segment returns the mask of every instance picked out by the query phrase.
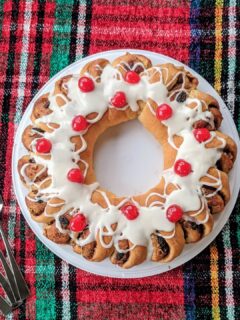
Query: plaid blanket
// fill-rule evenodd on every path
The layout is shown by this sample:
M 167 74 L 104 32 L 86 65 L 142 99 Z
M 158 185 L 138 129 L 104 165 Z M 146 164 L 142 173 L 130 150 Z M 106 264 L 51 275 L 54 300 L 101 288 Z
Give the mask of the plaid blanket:
M 49 78 L 69 64 L 87 55 L 109 49 L 128 48 L 147 49 L 173 57 L 189 65 L 207 79 L 222 96 L 240 131 L 240 68 L 239 64 L 240 56 L 239 32 L 240 26 L 240 0 L 161 0 L 80 0 L 25 0 L 0 0 L 0 32 L 1 36 L 0 51 L 0 189 L 6 205 L 2 214 L 1 219 L 18 262 L 31 290 L 31 294 L 25 303 L 6 319 L 86 319 L 169 319 L 173 320 L 190 319 L 240 319 L 240 271 L 239 267 L 240 229 L 239 202 L 236 206 L 229 221 L 214 242 L 193 260 L 174 270 L 161 275 L 141 279 L 125 280 L 100 277 L 78 270 L 59 259 L 37 240 L 22 216 L 12 189 L 11 174 L 11 157 L 14 135 L 26 107 L 36 93 Z

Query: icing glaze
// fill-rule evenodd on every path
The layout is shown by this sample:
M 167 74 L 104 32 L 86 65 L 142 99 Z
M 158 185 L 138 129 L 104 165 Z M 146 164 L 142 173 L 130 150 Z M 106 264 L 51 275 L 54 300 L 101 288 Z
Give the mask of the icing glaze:
M 210 177 L 213 181 L 203 184 L 217 187 L 213 194 L 218 192 L 222 188 L 220 176 L 214 177 L 208 174 L 209 168 L 214 167 L 221 154 L 225 144 L 225 140 L 216 136 L 216 132 L 211 132 L 211 139 L 201 144 L 195 138 L 192 131 L 193 123 L 201 119 L 213 124 L 213 115 L 208 111 L 203 111 L 203 102 L 197 99 L 188 98 L 183 102 L 172 101 L 172 95 L 168 96 L 167 87 L 170 83 L 167 68 L 164 69 L 167 73 L 165 86 L 161 79 L 153 84 L 149 82 L 156 73 L 162 74 L 162 67 L 154 67 L 152 76 L 147 71 L 143 73 L 138 83 L 132 85 L 124 81 L 121 73 L 109 64 L 103 69 L 98 66 L 102 73 L 100 77 L 94 79 L 89 73 L 84 74 L 94 80 L 94 90 L 87 93 L 82 92 L 78 86 L 79 75 L 73 75 L 64 85 L 68 95 L 50 93 L 49 97 L 51 113 L 36 120 L 36 123 L 45 123 L 50 130 L 40 134 L 50 141 L 53 146 L 48 158 L 35 153 L 35 148 L 38 138 L 34 139 L 31 145 L 33 152 L 32 157 L 44 168 L 36 175 L 35 180 L 47 167 L 48 175 L 51 179 L 51 185 L 44 189 L 40 188 L 43 183 L 37 185 L 39 197 L 47 201 L 49 207 L 60 208 L 54 215 L 57 228 L 64 233 L 68 232 L 78 245 L 82 246 L 93 241 L 98 237 L 103 247 L 110 248 L 113 244 L 119 252 L 126 252 L 138 245 L 148 246 L 151 253 L 151 243 L 150 236 L 154 233 L 167 239 L 175 236 L 175 223 L 170 222 L 166 216 L 166 209 L 173 204 L 181 206 L 185 213 L 183 218 L 194 219 L 207 208 L 206 201 L 201 189 L 202 185 L 200 178 L 204 176 Z M 150 193 L 146 199 L 145 206 L 141 206 L 131 198 L 123 200 L 117 207 L 112 205 L 104 192 L 100 191 L 108 207 L 104 208 L 91 201 L 92 194 L 98 187 L 98 182 L 90 185 L 73 183 L 67 179 L 67 174 L 70 169 L 78 167 L 77 163 L 81 161 L 85 164 L 84 176 L 86 176 L 88 164 L 81 159 L 81 153 L 88 148 L 84 136 L 88 129 L 82 132 L 73 131 L 71 124 L 74 117 L 78 115 L 86 116 L 92 113 L 97 113 L 96 118 L 87 121 L 92 125 L 101 119 L 108 108 L 113 108 L 110 103 L 111 99 L 118 90 L 125 93 L 128 104 L 122 110 L 129 108 L 133 111 L 139 111 L 138 100 L 148 101 L 146 105 L 155 117 L 155 112 L 148 99 L 153 100 L 156 104 L 167 103 L 173 109 L 173 115 L 162 123 L 168 128 L 168 142 L 177 152 L 177 159 L 184 159 L 190 162 L 193 170 L 187 177 L 181 177 L 174 172 L 173 168 L 164 171 L 162 177 L 165 183 L 164 193 L 160 194 L 156 192 Z M 62 228 L 58 217 L 67 212 L 71 215 L 81 212 L 86 216 L 88 222 L 89 234 L 85 239 L 77 238 L 76 233 Z M 120 209 L 127 201 L 135 204 L 140 212 L 136 220 L 128 220 L 122 213 Z M 76 135 L 80 137 L 82 143 L 80 150 L 74 151 L 75 146 L 69 139 Z M 206 144 L 213 138 L 219 139 L 222 143 L 219 148 L 206 148 Z M 132 244 L 129 249 L 123 250 L 119 248 L 119 240 L 128 239 Z M 138 66 L 144 67 L 140 62 L 130 67 L 124 62 L 120 66 L 126 70 L 134 70 Z M 173 141 L 174 134 L 182 137 L 183 141 L 178 148 Z M 29 164 L 25 164 L 21 169 L 21 174 L 27 183 L 31 183 L 24 172 Z M 175 190 L 168 195 L 166 191 L 169 184 L 175 185 Z M 204 223 L 208 221 L 209 214 L 206 210 L 205 219 L 196 223 Z M 53 203 L 49 201 L 55 197 L 61 199 L 60 203 Z M 110 236 L 111 240 L 108 244 L 104 240 L 104 236 Z M 64 103 L 60 108 L 56 99 L 60 99 Z M 157 201 L 150 202 L 152 196 L 159 197 Z M 51 124 L 60 124 L 59 128 L 54 128 Z M 171 81 L 175 80 L 181 72 L 179 71 Z M 52 216 L 45 209 L 45 216 Z M 167 232 L 164 236 L 161 231 Z

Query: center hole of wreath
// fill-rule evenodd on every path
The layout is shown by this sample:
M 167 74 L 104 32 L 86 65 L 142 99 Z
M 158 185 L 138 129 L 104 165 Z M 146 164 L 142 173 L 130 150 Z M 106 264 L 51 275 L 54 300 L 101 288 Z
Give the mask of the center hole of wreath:
M 102 188 L 106 189 L 114 193 L 118 196 L 130 196 L 140 194 L 148 190 L 159 182 L 163 167 L 163 156 L 161 146 L 157 141 L 142 125 L 138 120 L 132 120 L 109 129 L 102 135 L 99 138 L 96 144 L 94 154 L 94 166 L 97 180 Z

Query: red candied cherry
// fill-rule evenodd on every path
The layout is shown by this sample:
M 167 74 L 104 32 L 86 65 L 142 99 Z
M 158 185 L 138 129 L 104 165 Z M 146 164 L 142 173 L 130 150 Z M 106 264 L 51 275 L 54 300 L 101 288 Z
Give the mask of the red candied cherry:
M 37 140 L 36 147 L 36 151 L 39 153 L 49 153 L 51 151 L 52 147 L 52 145 L 50 141 L 49 140 L 44 138 L 41 138 Z
M 182 177 L 189 175 L 192 170 L 191 165 L 191 164 L 186 161 L 182 159 L 180 159 L 176 161 L 174 165 L 174 169 L 175 173 Z
M 200 128 L 198 129 L 194 129 L 193 132 L 194 135 L 196 140 L 201 143 L 202 142 L 204 142 L 208 140 L 209 138 L 210 140 L 211 135 L 208 129 L 206 128 Z
M 78 84 L 80 90 L 85 93 L 93 91 L 95 87 L 93 80 L 91 78 L 84 76 L 79 79 Z
M 166 215 L 168 220 L 171 222 L 175 222 L 179 221 L 182 217 L 183 213 L 183 211 L 181 207 L 177 205 L 172 205 L 168 207 Z
M 125 81 L 131 84 L 137 84 L 140 80 L 140 76 L 138 75 L 139 74 L 133 71 L 128 71 L 125 76 Z
M 156 116 L 159 121 L 160 119 L 160 121 L 169 119 L 172 115 L 173 111 L 171 107 L 167 104 L 162 104 L 158 106 L 156 110 Z
M 122 213 L 125 215 L 128 220 L 133 220 L 137 218 L 139 214 L 137 207 L 135 205 L 127 204 L 122 207 L 121 208 Z
M 87 129 L 88 125 L 88 122 L 84 116 L 80 115 L 76 116 L 75 116 L 72 121 L 72 129 L 75 131 L 82 131 L 86 129 Z
M 75 183 L 82 183 L 84 182 L 84 178 L 83 174 L 81 170 L 77 168 L 74 168 L 70 170 L 67 175 L 68 180 Z
M 69 227 L 71 231 L 78 232 L 83 231 L 87 224 L 87 220 L 86 218 L 83 214 L 79 213 L 77 214 L 71 219 Z
M 118 108 L 122 108 L 126 106 L 127 104 L 126 96 L 124 92 L 118 91 L 118 93 L 117 91 L 111 100 L 111 104 L 115 107 Z

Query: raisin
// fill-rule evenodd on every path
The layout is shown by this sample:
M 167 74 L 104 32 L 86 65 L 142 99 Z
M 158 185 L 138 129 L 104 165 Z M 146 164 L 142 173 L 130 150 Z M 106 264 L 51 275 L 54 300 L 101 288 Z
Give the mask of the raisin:
M 40 133 L 44 133 L 45 131 L 40 128 L 34 127 L 33 126 L 32 131 L 36 131 Z
M 62 228 L 65 229 L 67 228 L 69 224 L 69 220 L 64 216 L 60 216 L 59 219 L 60 223 Z
M 188 238 L 187 237 L 187 233 L 185 227 L 185 223 L 186 221 L 182 219 L 178 222 L 181 224 L 184 235 L 184 239 Z
M 130 70 L 134 65 L 134 61 L 132 60 L 131 59 L 128 63 L 129 68 L 127 69 Z
M 47 109 L 49 108 L 50 102 L 48 99 L 44 104 L 43 107 Z
M 179 75 L 177 79 L 177 83 L 175 84 L 182 84 L 183 82 L 183 74 L 182 73 L 180 74 Z
M 144 68 L 141 66 L 137 66 L 134 71 L 139 74 L 144 71 Z
M 196 121 L 193 125 L 194 130 L 195 129 L 204 128 L 209 128 L 207 129 L 211 130 L 211 125 L 206 121 L 201 119 L 201 120 Z
M 203 231 L 203 225 L 201 224 L 196 224 L 195 222 L 191 221 L 189 221 L 190 224 L 192 229 L 197 231 L 201 234 L 203 234 L 204 229 Z
M 129 254 L 130 253 L 123 253 L 117 252 L 116 255 L 116 260 L 119 261 L 123 262 L 123 263 L 127 261 Z
M 160 247 L 164 254 L 167 255 L 169 252 L 169 247 L 167 243 L 163 237 L 157 236 L 157 239 Z
M 77 237 L 77 239 L 78 239 L 82 238 L 83 234 L 83 232 L 80 232 Z
M 190 221 L 188 222 L 193 230 L 197 230 L 197 224 L 194 222 Z
M 214 109 L 219 109 L 218 105 L 213 104 L 209 104 L 208 107 L 209 109 L 216 108 Z
M 30 158 L 29 161 L 29 163 L 33 163 L 32 164 L 36 163 L 34 159 L 32 158 Z
M 182 103 L 186 101 L 187 97 L 187 93 L 185 91 L 181 91 L 177 96 L 176 101 L 180 103 Z
M 117 252 L 116 257 L 117 260 L 121 260 L 124 256 L 124 253 Z

